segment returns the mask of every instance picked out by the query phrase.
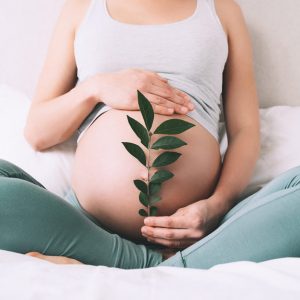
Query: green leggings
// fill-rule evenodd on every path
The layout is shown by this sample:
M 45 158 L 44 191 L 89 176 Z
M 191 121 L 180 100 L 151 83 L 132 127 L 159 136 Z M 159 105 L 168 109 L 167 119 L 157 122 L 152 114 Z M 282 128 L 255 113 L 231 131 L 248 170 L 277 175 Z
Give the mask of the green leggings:
M 284 257 L 300 257 L 300 166 L 291 169 L 278 176 L 254 194 L 241 201 L 224 216 L 218 228 L 202 239 L 168 259 L 163 261 L 161 253 L 146 245 L 134 243 L 102 228 L 85 215 L 79 208 L 45 189 L 41 184 L 18 167 L 6 161 L 0 160 L 0 249 L 22 253 L 36 251 L 48 255 L 55 255 L 71 257 L 87 264 L 129 269 L 147 268 L 157 266 L 170 266 L 206 269 L 218 264 L 244 260 L 257 262 Z

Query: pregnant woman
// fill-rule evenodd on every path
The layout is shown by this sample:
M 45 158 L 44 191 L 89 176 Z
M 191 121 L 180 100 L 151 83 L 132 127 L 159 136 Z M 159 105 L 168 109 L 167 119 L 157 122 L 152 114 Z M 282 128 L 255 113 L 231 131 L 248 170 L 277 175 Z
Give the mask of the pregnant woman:
M 3 161 L 0 165 L 0 221 L 3 234 L 0 239 L 0 248 L 27 254 L 58 263 L 82 263 L 124 268 L 142 268 L 154 266 L 171 266 L 207 268 L 220 263 L 241 260 L 259 261 L 279 257 L 300 255 L 300 248 L 295 236 L 298 231 L 289 230 L 300 226 L 299 218 L 300 168 L 295 168 L 275 179 L 257 193 L 237 203 L 237 199 L 249 181 L 259 154 L 259 112 L 253 71 L 250 41 L 242 14 L 237 4 L 231 0 L 126 0 L 67 0 L 57 23 L 29 114 L 24 133 L 29 143 L 37 150 L 47 149 L 66 140 L 77 132 L 78 143 L 72 177 L 72 187 L 64 200 L 45 190 L 41 184 L 16 166 Z M 193 123 L 194 127 L 179 135 L 188 144 L 181 149 L 182 158 L 165 168 L 176 175 L 163 185 L 160 194 L 162 200 L 157 204 L 159 216 L 145 218 L 136 213 L 142 207 L 138 200 L 138 191 L 133 184 L 134 179 L 147 179 L 146 169 L 124 149 L 122 141 L 140 143 L 128 124 L 127 115 L 143 123 L 137 100 L 137 90 L 141 91 L 152 104 L 155 114 L 153 129 L 169 118 L 178 118 Z M 228 147 L 223 163 L 220 155 L 218 129 L 221 104 L 224 104 L 224 113 L 228 139 Z M 150 157 L 150 163 L 161 153 L 157 152 Z M 293 240 L 295 247 L 289 247 L 288 242 Z M 156 135 L 153 142 L 161 136 Z

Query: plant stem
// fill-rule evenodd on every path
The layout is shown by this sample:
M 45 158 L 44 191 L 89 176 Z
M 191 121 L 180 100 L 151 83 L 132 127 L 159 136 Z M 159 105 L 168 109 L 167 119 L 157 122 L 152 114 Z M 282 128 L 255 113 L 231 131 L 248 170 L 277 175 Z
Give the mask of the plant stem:
M 148 131 L 149 138 L 148 149 L 148 167 L 147 165 L 148 173 L 148 182 L 147 182 L 148 202 L 147 211 L 149 217 L 150 215 L 150 208 L 149 204 L 150 192 L 150 167 L 151 169 L 150 162 L 150 155 L 151 135 Z

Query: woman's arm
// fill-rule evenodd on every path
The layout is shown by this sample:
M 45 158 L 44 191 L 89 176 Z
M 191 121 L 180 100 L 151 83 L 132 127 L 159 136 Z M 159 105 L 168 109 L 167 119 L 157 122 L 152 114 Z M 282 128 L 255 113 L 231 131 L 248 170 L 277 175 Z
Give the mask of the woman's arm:
M 215 0 L 217 11 L 228 37 L 229 47 L 229 54 L 224 73 L 224 86 L 223 91 L 224 113 L 228 139 L 228 145 L 218 183 L 213 194 L 208 199 L 202 199 L 185 207 L 178 209 L 172 216 L 148 217 L 143 220 L 145 225 L 141 229 L 142 235 L 152 242 L 175 248 L 186 248 L 213 231 L 218 225 L 220 220 L 235 203 L 236 198 L 245 188 L 251 176 L 260 152 L 259 107 L 257 98 L 253 68 L 252 53 L 249 36 L 242 13 L 238 5 L 232 0 Z
M 136 91 L 141 90 L 153 106 L 154 112 L 160 114 L 171 115 L 175 112 L 183 115 L 194 108 L 186 94 L 169 85 L 167 81 L 156 73 L 146 70 L 135 69 L 121 70 L 117 72 L 95 74 L 75 87 L 77 69 L 74 54 L 74 41 L 77 29 L 89 5 L 91 0 L 66 0 L 54 30 L 46 58 L 29 112 L 24 130 L 24 134 L 28 142 L 37 150 L 43 150 L 62 142 L 71 136 L 98 102 L 102 102 L 116 109 L 138 110 Z M 180 111 L 182 107 L 187 108 L 185 112 Z
M 217 0 L 216 5 L 220 18 L 224 20 L 224 26 L 228 36 L 229 50 L 229 54 L 224 73 L 223 99 L 225 122 L 228 140 L 228 147 L 224 157 L 223 165 L 218 183 L 213 194 L 210 198 L 212 203 L 224 214 L 235 205 L 235 201 L 240 194 L 244 190 L 250 179 L 260 152 L 260 132 L 259 109 L 253 66 L 253 58 L 250 38 L 246 26 L 243 15 L 239 6 L 232 0 Z
M 29 143 L 37 150 L 42 150 L 59 143 L 70 137 L 93 108 L 96 103 L 95 98 L 90 89 L 83 84 L 74 88 L 76 81 L 76 66 L 74 57 L 73 44 L 76 28 L 80 19 L 87 8 L 88 1 L 77 1 L 67 0 L 64 5 L 55 27 L 49 47 L 47 55 L 32 102 L 24 131 L 24 134 Z

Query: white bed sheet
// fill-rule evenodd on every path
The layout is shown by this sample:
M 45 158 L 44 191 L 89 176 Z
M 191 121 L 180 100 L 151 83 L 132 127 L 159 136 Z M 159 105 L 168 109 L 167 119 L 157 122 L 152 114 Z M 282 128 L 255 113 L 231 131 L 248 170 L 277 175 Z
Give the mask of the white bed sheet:
M 208 270 L 167 267 L 156 267 L 145 269 L 125 270 L 101 266 L 75 265 L 59 265 L 23 255 L 4 251 L 0 251 L 0 299 L 38 299 L 90 300 L 119 299 L 141 299 L 145 300 L 156 299 L 190 299 L 198 299 L 213 300 L 220 299 L 241 300 L 268 299 L 293 300 L 300 299 L 300 258 L 285 258 L 256 263 L 244 261 L 219 265 Z

